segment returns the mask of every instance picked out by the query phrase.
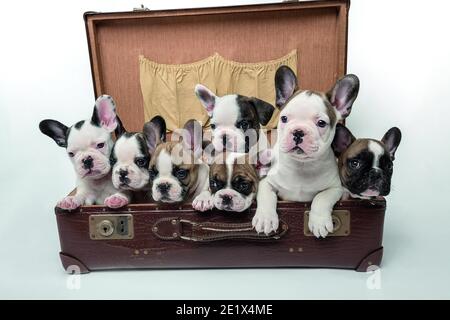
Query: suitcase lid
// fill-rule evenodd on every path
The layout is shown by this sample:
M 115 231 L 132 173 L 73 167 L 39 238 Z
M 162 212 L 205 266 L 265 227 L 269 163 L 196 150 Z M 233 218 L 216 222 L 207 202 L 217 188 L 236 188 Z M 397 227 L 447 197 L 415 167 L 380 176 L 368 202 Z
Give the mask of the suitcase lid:
M 337 79 L 346 73 L 348 12 L 350 4 L 350 0 L 332 0 L 328 1 L 287 2 L 270 4 L 207 8 L 102 13 L 88 12 L 84 14 L 95 95 L 108 94 L 114 97 L 117 103 L 118 113 L 126 128 L 131 131 L 141 131 L 144 121 L 144 111 L 139 79 L 139 54 L 161 63 L 170 64 L 182 64 L 201 60 L 217 52 L 225 58 L 240 62 L 257 62 L 277 59 L 296 49 L 298 53 L 298 74 L 301 88 L 325 91 L 329 89 Z

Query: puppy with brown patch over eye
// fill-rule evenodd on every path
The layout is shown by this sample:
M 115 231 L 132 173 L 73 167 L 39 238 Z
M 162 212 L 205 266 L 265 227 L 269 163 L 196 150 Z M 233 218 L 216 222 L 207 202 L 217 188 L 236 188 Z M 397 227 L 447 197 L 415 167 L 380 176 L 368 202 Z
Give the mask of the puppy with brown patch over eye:
M 202 126 L 195 120 L 189 120 L 182 129 L 175 131 L 172 136 L 172 141 L 160 143 L 156 147 L 150 163 L 150 167 L 149 171 L 152 182 L 152 186 L 151 190 L 153 199 L 158 202 L 171 203 L 178 203 L 192 201 L 195 209 L 198 206 L 203 209 L 207 210 L 212 208 L 212 202 L 208 187 L 209 168 L 207 164 L 203 163 L 201 159 L 202 151 Z
M 338 123 L 332 147 L 337 157 L 339 157 L 338 164 L 341 181 L 346 192 L 342 198 L 346 199 L 350 196 L 355 198 L 368 199 L 380 196 L 385 196 L 389 195 L 391 188 L 391 180 L 393 172 L 393 162 L 395 158 L 395 153 L 401 141 L 401 131 L 395 127 L 390 129 L 384 136 L 381 141 L 370 139 L 356 139 L 348 128 Z
M 250 163 L 249 154 L 229 153 L 222 153 L 215 157 L 214 161 L 210 167 L 210 189 L 213 197 L 214 205 L 217 209 L 227 211 L 240 212 L 244 211 L 250 207 L 255 197 L 259 180 L 255 165 Z

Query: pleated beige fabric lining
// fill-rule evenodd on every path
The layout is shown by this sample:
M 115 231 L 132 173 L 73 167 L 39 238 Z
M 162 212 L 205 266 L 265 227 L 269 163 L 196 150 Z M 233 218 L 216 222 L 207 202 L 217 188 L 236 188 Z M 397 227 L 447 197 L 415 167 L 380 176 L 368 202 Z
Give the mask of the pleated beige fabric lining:
M 187 64 L 163 64 L 152 61 L 142 55 L 139 57 L 141 90 L 144 103 L 144 110 L 145 122 L 156 115 L 160 115 L 164 117 L 167 123 L 167 128 L 171 131 L 181 127 L 190 119 L 198 119 L 204 126 L 208 126 L 208 115 L 194 94 L 194 88 L 196 84 L 200 83 L 206 86 L 218 96 L 229 94 L 238 94 L 256 97 L 275 105 L 274 77 L 279 66 L 286 65 L 297 71 L 297 50 L 293 50 L 288 54 L 278 59 L 253 63 L 242 63 L 226 59 L 217 53 L 200 61 Z M 277 124 L 278 112 L 276 111 L 266 128 L 273 129 Z

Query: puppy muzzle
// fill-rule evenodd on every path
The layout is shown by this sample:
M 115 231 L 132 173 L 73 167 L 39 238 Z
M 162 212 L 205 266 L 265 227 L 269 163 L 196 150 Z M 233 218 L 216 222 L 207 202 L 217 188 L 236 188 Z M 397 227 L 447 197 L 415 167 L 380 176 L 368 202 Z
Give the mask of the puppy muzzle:
M 212 140 L 213 145 L 216 151 L 223 152 L 221 151 L 241 152 L 245 152 L 246 149 L 248 149 L 248 145 L 246 148 L 246 141 L 244 133 L 240 129 L 234 128 L 220 128 L 222 129 L 217 128 L 214 133 Z
M 369 197 L 385 196 L 389 195 L 390 191 L 390 179 L 381 169 L 373 168 L 361 177 L 355 177 L 352 182 L 351 180 L 345 183 L 346 188 L 353 194 L 361 196 L 371 198 Z
M 307 157 L 311 156 L 315 153 L 319 152 L 320 148 L 320 137 L 316 130 L 312 128 L 308 125 L 302 124 L 297 124 L 295 123 L 286 127 L 284 130 L 283 136 L 281 140 L 281 148 L 282 152 L 289 153 L 298 156 L 303 156 Z
M 116 166 L 113 170 L 113 176 L 112 178 L 114 186 L 119 189 L 126 190 L 135 190 L 135 191 L 144 189 L 149 183 L 149 175 L 148 170 L 142 169 L 134 168 L 130 166 Z
M 183 202 L 186 192 L 176 180 L 167 178 L 160 178 L 153 181 L 152 192 L 152 196 L 155 201 L 169 203 Z
M 253 199 L 252 195 L 245 197 L 241 194 L 232 189 L 224 189 L 219 191 L 214 194 L 214 206 L 220 210 L 235 212 L 241 212 L 249 208 L 251 204 Z
M 98 179 L 104 177 L 109 172 L 111 168 L 109 160 L 105 155 L 99 152 L 85 152 L 83 153 L 79 152 L 76 157 L 75 162 L 75 169 L 78 176 L 82 178 Z

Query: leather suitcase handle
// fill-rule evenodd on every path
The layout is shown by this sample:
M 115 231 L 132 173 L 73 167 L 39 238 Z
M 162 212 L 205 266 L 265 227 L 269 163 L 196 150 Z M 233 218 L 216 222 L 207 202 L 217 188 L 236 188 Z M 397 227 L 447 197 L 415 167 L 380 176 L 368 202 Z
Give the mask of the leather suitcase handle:
M 288 231 L 288 225 L 281 219 L 278 230 L 268 235 L 257 233 L 252 226 L 251 222 L 245 223 L 228 223 L 206 222 L 195 222 L 177 217 L 173 218 L 163 218 L 156 221 L 152 228 L 152 231 L 156 237 L 162 240 L 176 240 L 200 242 L 209 242 L 225 240 L 254 240 L 259 241 L 278 240 Z

